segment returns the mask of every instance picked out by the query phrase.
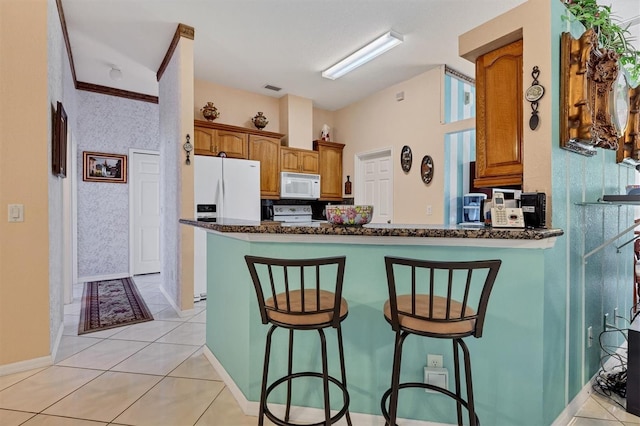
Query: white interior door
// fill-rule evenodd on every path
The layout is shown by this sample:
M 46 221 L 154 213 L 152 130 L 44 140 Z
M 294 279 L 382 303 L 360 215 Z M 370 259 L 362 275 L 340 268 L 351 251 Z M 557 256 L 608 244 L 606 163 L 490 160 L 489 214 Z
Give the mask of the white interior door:
M 372 223 L 390 223 L 393 219 L 393 169 L 391 157 L 391 149 L 385 149 L 380 151 L 356 155 L 356 167 L 357 181 L 355 199 L 356 204 L 374 205 L 374 210 Z
M 131 194 L 130 198 L 131 220 L 131 245 L 130 254 L 132 258 L 131 263 L 132 275 L 155 273 L 160 272 L 160 158 L 157 152 L 141 151 L 130 151 L 130 174 Z

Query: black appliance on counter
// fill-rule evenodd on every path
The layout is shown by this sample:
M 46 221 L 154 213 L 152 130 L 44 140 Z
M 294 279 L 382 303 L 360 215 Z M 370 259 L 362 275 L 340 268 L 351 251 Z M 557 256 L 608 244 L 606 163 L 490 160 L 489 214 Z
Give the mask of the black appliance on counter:
M 521 193 L 521 206 L 523 213 L 525 225 L 528 228 L 544 228 L 546 225 L 546 194 L 534 192 L 532 193 Z

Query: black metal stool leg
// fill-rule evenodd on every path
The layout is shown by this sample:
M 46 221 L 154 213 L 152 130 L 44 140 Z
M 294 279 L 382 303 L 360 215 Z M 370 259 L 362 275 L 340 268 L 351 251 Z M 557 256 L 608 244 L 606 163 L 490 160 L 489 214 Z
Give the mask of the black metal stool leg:
M 391 391 L 389 406 L 389 419 L 388 426 L 395 426 L 396 422 L 398 401 L 399 385 L 400 374 L 401 366 L 402 346 L 405 339 L 409 334 L 405 332 L 397 332 L 395 342 L 394 357 L 392 374 Z
M 260 401 L 258 419 L 258 426 L 263 426 L 264 422 L 264 414 L 266 403 L 266 394 L 268 375 L 270 353 L 271 343 L 272 334 L 276 328 L 274 324 L 269 330 L 266 336 L 265 353 L 263 369 L 263 375 L 261 389 Z
M 342 383 L 345 388 L 347 387 L 346 372 L 344 358 L 343 341 L 341 329 L 341 325 L 338 325 L 337 330 L 338 345 L 340 362 L 341 371 L 342 379 Z M 351 422 L 349 410 L 347 408 L 346 414 L 346 418 L 348 426 L 352 426 L 352 422 Z
M 326 340 L 325 335 L 322 329 L 318 329 L 320 337 L 321 345 L 322 371 L 323 388 L 324 396 L 324 406 L 326 426 L 331 424 L 330 402 L 329 395 L 329 382 L 328 377 L 329 377 L 327 357 Z
M 289 339 L 288 362 L 288 375 L 291 376 L 292 374 L 292 366 L 293 362 L 292 358 L 293 354 L 293 336 L 294 330 L 290 328 L 289 333 Z M 292 379 L 290 378 L 287 382 L 287 395 L 285 417 L 285 422 L 288 422 L 290 417 L 291 397 Z
M 465 366 L 465 373 L 467 388 L 467 398 L 468 408 L 469 414 L 470 426 L 477 426 L 477 418 L 475 410 L 472 381 L 471 366 L 470 356 L 468 349 L 466 345 L 462 339 L 456 339 L 463 351 L 463 354 Z
M 457 343 L 457 339 L 453 339 L 453 354 L 454 360 L 455 382 L 455 393 L 458 398 L 462 398 L 460 386 L 460 372 L 459 355 Z M 462 407 L 460 402 L 458 399 L 457 404 L 457 415 L 458 425 L 463 426 L 462 417 Z

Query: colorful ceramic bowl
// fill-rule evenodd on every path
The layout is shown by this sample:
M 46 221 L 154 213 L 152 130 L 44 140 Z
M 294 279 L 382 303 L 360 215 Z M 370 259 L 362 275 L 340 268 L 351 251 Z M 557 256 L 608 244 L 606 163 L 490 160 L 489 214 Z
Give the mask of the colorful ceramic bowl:
M 337 225 L 354 226 L 360 226 L 368 223 L 372 220 L 373 209 L 373 205 L 328 205 L 325 209 L 327 219 L 329 223 Z

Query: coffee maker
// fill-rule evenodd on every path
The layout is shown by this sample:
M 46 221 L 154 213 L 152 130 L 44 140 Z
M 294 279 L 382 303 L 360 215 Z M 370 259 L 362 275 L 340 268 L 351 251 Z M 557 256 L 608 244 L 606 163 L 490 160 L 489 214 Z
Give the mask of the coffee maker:
M 482 206 L 486 198 L 486 194 L 480 193 L 467 193 L 462 198 L 462 224 L 482 224 L 484 219 L 482 215 Z

